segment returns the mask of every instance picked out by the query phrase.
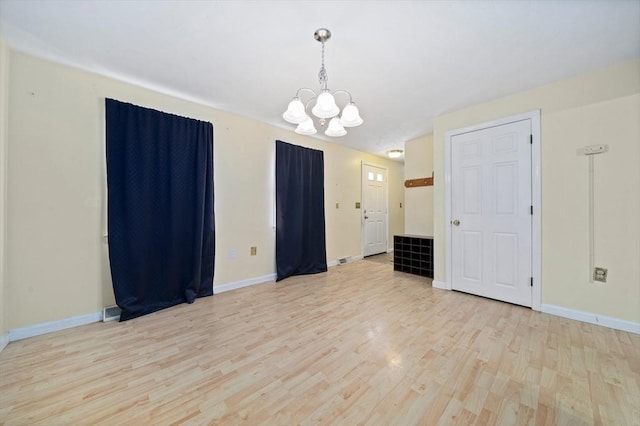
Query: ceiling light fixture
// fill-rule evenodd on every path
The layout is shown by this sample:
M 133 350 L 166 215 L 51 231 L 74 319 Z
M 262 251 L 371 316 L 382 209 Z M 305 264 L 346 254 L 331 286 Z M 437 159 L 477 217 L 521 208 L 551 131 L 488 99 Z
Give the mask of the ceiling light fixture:
M 394 149 L 387 152 L 388 157 L 393 159 L 400 158 L 403 154 L 403 150 L 398 149 Z
M 320 125 L 324 126 L 329 118 L 330 120 L 324 135 L 335 137 L 344 136 L 347 132 L 345 127 L 353 127 L 361 125 L 363 121 L 350 93 L 345 90 L 339 90 L 332 92 L 328 89 L 328 77 L 324 63 L 324 55 L 325 43 L 331 36 L 329 29 L 321 28 L 314 33 L 314 38 L 322 44 L 322 58 L 321 67 L 319 72 L 320 94 L 309 88 L 299 88 L 282 117 L 288 122 L 298 125 L 294 132 L 301 134 L 310 135 L 317 133 L 313 120 L 306 112 L 307 108 L 312 101 L 317 100 L 311 111 L 313 115 L 319 118 Z M 339 118 L 340 110 L 336 103 L 335 98 L 336 94 L 347 94 L 350 102 L 342 109 L 342 114 Z M 304 104 L 300 98 L 301 92 L 309 92 L 314 95 Z

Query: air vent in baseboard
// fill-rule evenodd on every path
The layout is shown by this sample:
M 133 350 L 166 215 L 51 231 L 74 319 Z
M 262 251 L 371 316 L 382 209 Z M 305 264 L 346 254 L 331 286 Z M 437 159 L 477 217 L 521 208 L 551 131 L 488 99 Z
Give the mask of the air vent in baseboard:
M 121 309 L 117 306 L 115 305 L 103 308 L 103 322 L 113 321 L 115 320 L 119 320 L 121 312 Z
M 349 257 L 341 258 L 338 259 L 338 265 L 340 265 L 344 264 L 349 263 L 352 261 L 352 257 L 350 255 Z

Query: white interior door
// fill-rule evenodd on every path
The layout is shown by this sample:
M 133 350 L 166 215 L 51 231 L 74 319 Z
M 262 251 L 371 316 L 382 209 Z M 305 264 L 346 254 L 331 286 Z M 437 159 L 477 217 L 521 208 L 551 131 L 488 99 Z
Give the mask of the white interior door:
M 362 190 L 362 207 L 364 235 L 364 256 L 368 256 L 387 252 L 387 169 L 363 163 Z
M 452 289 L 526 306 L 532 307 L 532 271 L 531 120 L 524 120 L 453 136 L 451 142 L 451 240 Z

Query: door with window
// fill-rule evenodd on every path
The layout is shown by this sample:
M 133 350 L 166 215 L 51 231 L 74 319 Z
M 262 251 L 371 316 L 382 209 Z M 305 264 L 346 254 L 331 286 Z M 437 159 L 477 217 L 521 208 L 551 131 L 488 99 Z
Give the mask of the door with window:
M 387 169 L 373 165 L 363 163 L 362 168 L 362 210 L 364 245 L 364 257 L 387 252 L 387 246 Z
M 532 229 L 531 120 L 524 120 L 452 136 L 451 141 L 451 224 L 452 289 L 530 307 L 532 306 Z

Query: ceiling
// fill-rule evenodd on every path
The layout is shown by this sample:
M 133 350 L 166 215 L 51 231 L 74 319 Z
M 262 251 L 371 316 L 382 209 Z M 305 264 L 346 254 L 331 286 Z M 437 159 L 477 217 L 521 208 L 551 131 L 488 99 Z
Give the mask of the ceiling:
M 388 149 L 402 148 L 405 141 L 431 133 L 435 116 L 640 56 L 640 0 L 388 1 L 154 1 L 0 0 L 0 34 L 13 49 L 81 68 L 292 130 L 296 127 L 282 120 L 282 114 L 299 87 L 318 89 L 321 46 L 312 36 L 317 28 L 330 28 L 333 37 L 326 43 L 325 62 L 331 90 L 344 89 L 351 92 L 365 122 L 340 138 L 327 138 L 320 132 L 314 136 L 383 156 Z M 336 97 L 341 107 L 346 99 Z

